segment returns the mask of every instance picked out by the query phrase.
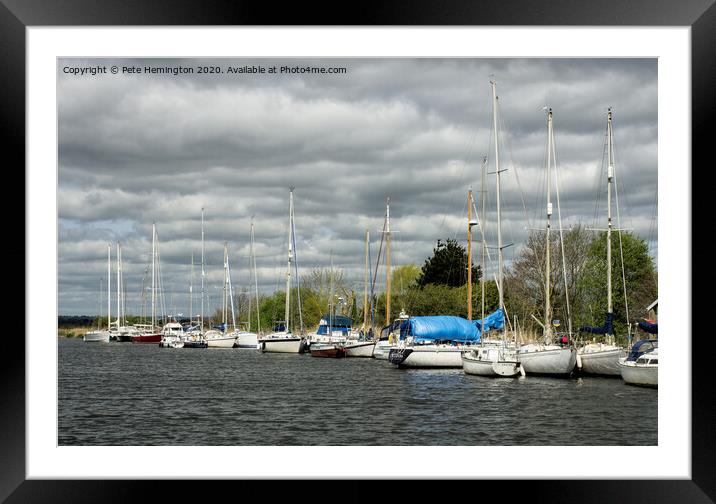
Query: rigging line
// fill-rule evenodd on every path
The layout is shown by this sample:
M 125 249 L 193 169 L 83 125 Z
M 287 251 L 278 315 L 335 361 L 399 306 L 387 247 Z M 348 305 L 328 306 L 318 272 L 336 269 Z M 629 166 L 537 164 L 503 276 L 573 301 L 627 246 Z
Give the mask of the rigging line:
M 531 227 L 524 195 L 519 177 L 519 172 L 515 163 L 509 135 L 504 134 L 499 136 L 503 139 L 503 144 L 506 143 L 510 159 L 510 167 L 514 170 L 523 208 L 523 211 L 529 227 Z M 499 114 L 498 115 L 499 124 L 503 132 L 507 131 L 507 126 L 501 110 L 501 106 L 498 101 L 497 106 Z
M 561 215 L 559 184 L 560 174 L 557 161 L 554 134 L 552 129 L 553 138 L 552 139 L 552 157 L 554 161 L 556 180 L 555 179 L 557 203 L 559 231 L 561 249 L 563 272 L 565 295 L 566 310 L 567 316 L 569 338 L 572 339 L 572 328 L 571 313 L 569 299 L 569 285 L 567 281 L 567 271 L 564 245 L 563 230 Z
M 304 326 L 303 322 L 301 302 L 300 285 L 300 279 L 298 271 L 297 250 L 296 242 L 295 221 L 295 208 L 292 214 L 291 224 L 290 222 L 291 230 L 291 234 L 293 241 L 293 255 L 295 270 L 296 281 L 297 297 L 298 310 L 299 314 L 300 332 L 302 335 L 304 332 Z
M 622 237 L 622 227 L 620 213 L 618 183 L 615 183 L 615 196 L 617 215 L 617 219 L 619 242 L 620 255 L 623 285 L 625 306 L 625 312 L 627 324 L 629 324 L 629 312 L 625 272 Z M 617 174 L 616 163 L 615 161 L 614 178 L 618 180 Z M 614 148 L 613 139 L 612 141 L 612 149 Z M 614 157 L 614 150 L 613 155 Z
M 603 192 L 602 177 L 606 172 L 606 166 L 607 164 L 606 159 L 608 151 L 608 125 L 607 125 L 603 136 L 602 149 L 601 163 L 596 171 L 593 184 L 594 204 L 594 211 L 593 215 L 592 228 L 598 228 L 598 225 L 601 213 L 600 211 L 601 203 L 604 198 L 602 196 Z

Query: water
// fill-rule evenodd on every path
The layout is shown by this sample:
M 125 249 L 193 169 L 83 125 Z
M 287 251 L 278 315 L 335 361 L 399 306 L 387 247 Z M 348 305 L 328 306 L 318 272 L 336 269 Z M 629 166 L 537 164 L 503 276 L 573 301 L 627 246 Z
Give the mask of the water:
M 86 343 L 72 339 L 59 339 L 59 445 L 520 445 L 657 445 L 657 390 L 626 386 L 621 379 L 591 377 L 568 379 L 529 376 L 515 379 L 492 379 L 466 375 L 460 370 L 402 370 L 382 360 L 356 358 L 326 359 L 294 354 L 265 354 L 249 349 L 162 349 L 155 345 Z

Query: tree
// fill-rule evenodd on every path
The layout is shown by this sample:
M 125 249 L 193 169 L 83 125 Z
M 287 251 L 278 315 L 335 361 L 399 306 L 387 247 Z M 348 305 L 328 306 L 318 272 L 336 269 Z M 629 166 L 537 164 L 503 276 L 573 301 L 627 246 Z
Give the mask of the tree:
M 391 283 L 393 292 L 397 295 L 407 292 L 408 289 L 415 285 L 421 273 L 421 269 L 415 264 L 406 264 L 394 268 L 391 277 Z
M 628 302 L 629 310 L 629 318 L 633 321 L 643 313 L 644 308 L 657 298 L 658 287 L 655 267 L 646 241 L 629 232 L 621 232 L 621 247 L 625 266 L 622 270 L 622 255 L 620 251 L 620 232 L 612 232 L 612 299 L 615 335 L 623 337 L 627 332 L 627 323 L 626 308 Z M 602 232 L 594 238 L 588 250 L 583 272 L 579 282 L 583 306 L 575 320 L 579 325 L 603 325 L 607 308 L 606 269 L 606 232 Z M 624 295 L 624 283 L 626 283 L 626 303 Z
M 442 285 L 453 287 L 458 287 L 466 284 L 467 280 L 467 266 L 468 262 L 466 250 L 456 240 L 448 238 L 446 241 L 438 240 L 437 245 L 433 250 L 433 255 L 427 259 L 421 269 L 421 273 L 417 280 L 417 284 L 422 288 L 429 284 Z M 479 266 L 472 266 L 472 282 L 478 282 L 481 272 Z

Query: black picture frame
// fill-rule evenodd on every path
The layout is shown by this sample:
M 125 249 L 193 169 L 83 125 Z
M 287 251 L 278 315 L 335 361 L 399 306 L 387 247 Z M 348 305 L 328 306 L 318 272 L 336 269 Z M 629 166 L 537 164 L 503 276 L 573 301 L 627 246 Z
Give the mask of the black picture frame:
M 671 26 L 691 27 L 692 131 L 692 166 L 713 170 L 709 121 L 716 110 L 716 0 L 586 0 L 542 2 L 531 0 L 457 0 L 437 2 L 366 1 L 353 8 L 334 9 L 329 5 L 295 3 L 278 7 L 269 2 L 161 0 L 152 1 L 132 0 L 0 0 L 0 99 L 2 152 L 15 161 L 14 166 L 25 166 L 25 29 L 32 26 L 191 25 L 472 25 Z M 627 502 L 716 502 L 716 446 L 714 402 L 711 393 L 711 366 L 692 355 L 692 416 L 692 480 L 570 480 L 482 481 L 472 484 L 455 483 L 455 494 L 466 495 L 470 488 L 479 488 L 479 497 L 497 491 L 507 495 L 507 501 L 528 502 L 541 501 L 578 503 Z M 15 340 L 10 351 L 3 353 L 1 369 L 3 392 L 0 396 L 0 499 L 9 502 L 122 502 L 149 497 L 151 481 L 95 480 L 25 480 L 25 347 Z M 342 499 L 358 500 L 373 499 L 379 491 L 402 501 L 419 496 L 432 485 L 421 481 L 377 490 L 355 481 L 332 482 Z M 293 482 L 280 486 L 265 482 L 240 482 L 242 494 L 232 493 L 233 498 L 255 495 L 270 486 L 272 495 L 278 490 L 287 494 L 309 490 L 304 483 Z M 161 482 L 162 501 L 181 496 L 184 501 L 197 491 L 205 499 L 204 489 L 192 482 Z M 699 338 L 691 330 L 691 314 L 685 314 L 684 332 L 671 338 L 691 337 L 692 349 L 701 350 L 701 340 L 707 345 L 708 331 Z M 707 198 L 693 194 L 692 217 L 696 220 L 708 215 Z M 692 297 L 693 313 L 707 314 L 705 296 L 697 296 L 695 290 L 683 295 Z M 679 167 L 685 176 L 692 176 L 692 188 L 697 189 L 695 168 Z M 224 482 L 214 491 L 223 492 L 231 482 Z M 323 488 L 320 493 L 330 497 L 334 489 Z M 687 244 L 694 260 L 692 244 Z M 319 493 L 309 492 L 313 500 Z M 25 262 L 25 271 L 33 266 Z M 571 459 L 565 464 L 580 463 Z M 699 229 L 694 220 L 692 230 Z

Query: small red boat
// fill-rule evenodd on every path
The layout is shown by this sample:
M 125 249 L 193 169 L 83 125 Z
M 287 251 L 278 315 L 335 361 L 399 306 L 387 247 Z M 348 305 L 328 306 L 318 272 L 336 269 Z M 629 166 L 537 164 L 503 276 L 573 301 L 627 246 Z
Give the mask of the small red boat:
M 310 347 L 310 352 L 312 356 L 318 357 L 337 358 L 341 358 L 346 356 L 346 349 L 342 346 L 334 344 L 312 344 Z

